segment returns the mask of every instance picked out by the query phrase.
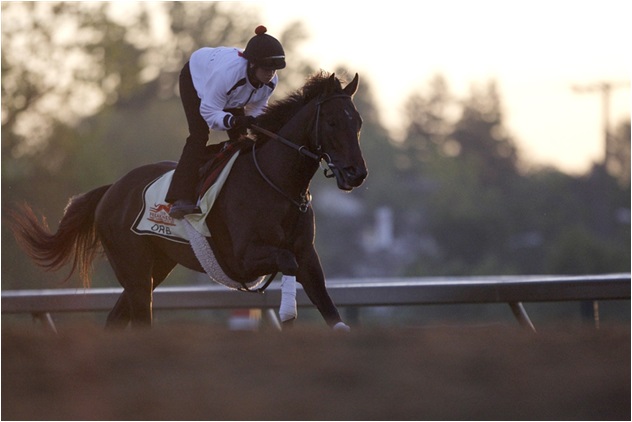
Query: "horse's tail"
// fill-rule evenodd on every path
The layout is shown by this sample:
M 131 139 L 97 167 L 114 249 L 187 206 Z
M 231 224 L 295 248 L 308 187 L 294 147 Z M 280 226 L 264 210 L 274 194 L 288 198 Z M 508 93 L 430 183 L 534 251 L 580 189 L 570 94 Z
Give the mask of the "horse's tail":
M 41 223 L 29 205 L 25 204 L 17 209 L 9 210 L 7 214 L 9 224 L 19 245 L 34 262 L 48 271 L 55 271 L 72 261 L 71 271 L 64 281 L 68 280 L 75 271 L 79 270 L 81 281 L 85 287 L 89 287 L 92 262 L 99 251 L 100 241 L 95 226 L 95 211 L 99 202 L 111 185 L 107 185 L 95 189 L 89 192 L 71 198 L 65 210 L 56 233 L 52 234 L 44 217 Z

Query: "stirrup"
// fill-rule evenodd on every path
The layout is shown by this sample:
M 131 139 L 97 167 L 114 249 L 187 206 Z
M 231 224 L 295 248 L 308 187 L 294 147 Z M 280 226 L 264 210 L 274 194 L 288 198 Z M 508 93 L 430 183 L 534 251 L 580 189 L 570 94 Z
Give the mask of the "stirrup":
M 181 219 L 190 214 L 201 214 L 201 209 L 192 202 L 183 200 L 178 200 L 172 204 L 169 212 L 169 216 L 175 219 Z

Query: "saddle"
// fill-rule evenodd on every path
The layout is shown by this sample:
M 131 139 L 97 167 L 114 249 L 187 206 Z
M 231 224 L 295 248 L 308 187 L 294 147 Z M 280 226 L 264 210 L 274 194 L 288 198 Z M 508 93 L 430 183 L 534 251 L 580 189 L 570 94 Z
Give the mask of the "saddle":
M 196 194 L 201 198 L 206 192 L 216 181 L 224 168 L 236 152 L 242 152 L 252 147 L 254 141 L 246 137 L 242 137 L 238 140 L 232 141 L 225 141 L 221 143 L 207 146 L 204 159 L 205 163 L 199 170 L 199 182 L 196 188 Z

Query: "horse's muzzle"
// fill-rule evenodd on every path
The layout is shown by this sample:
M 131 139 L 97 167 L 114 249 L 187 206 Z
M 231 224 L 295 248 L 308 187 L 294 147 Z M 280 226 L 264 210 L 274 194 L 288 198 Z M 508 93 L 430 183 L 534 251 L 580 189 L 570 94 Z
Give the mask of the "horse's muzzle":
M 366 167 L 349 166 L 344 168 L 339 174 L 336 174 L 337 182 L 339 189 L 349 191 L 361 185 L 366 178 L 368 174 Z

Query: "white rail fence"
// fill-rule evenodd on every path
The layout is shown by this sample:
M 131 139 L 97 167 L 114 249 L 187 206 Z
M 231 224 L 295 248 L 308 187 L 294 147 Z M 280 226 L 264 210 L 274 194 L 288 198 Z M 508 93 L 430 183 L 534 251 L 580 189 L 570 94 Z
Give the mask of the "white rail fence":
M 478 277 L 412 278 L 335 279 L 327 281 L 328 291 L 338 307 L 394 306 L 440 304 L 507 303 L 522 326 L 535 330 L 522 304 L 524 302 L 596 301 L 605 300 L 630 300 L 631 273 L 616 274 L 572 276 L 500 276 Z M 2 291 L 1 314 L 13 314 L 28 313 L 52 326 L 51 313 L 110 311 L 123 289 L 116 288 L 79 289 L 24 290 Z M 263 294 L 238 292 L 218 285 L 209 285 L 178 287 L 159 287 L 154 291 L 153 308 L 163 310 L 212 309 L 268 309 L 268 315 L 273 315 L 272 309 L 279 307 L 281 296 L 279 282 L 273 282 Z M 299 285 L 297 293 L 297 303 L 299 307 L 313 306 Z

